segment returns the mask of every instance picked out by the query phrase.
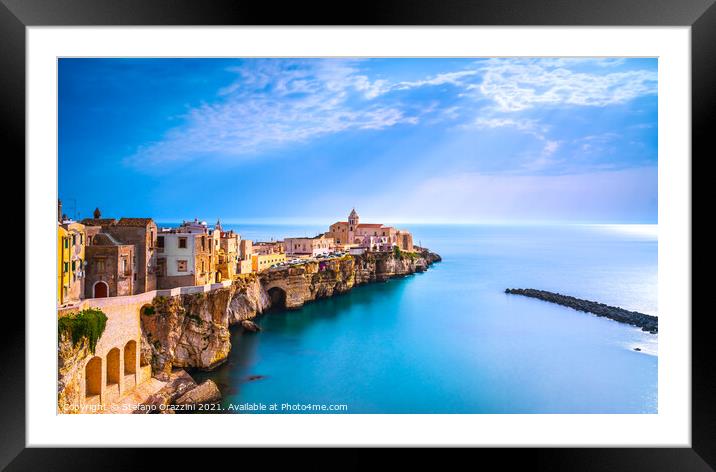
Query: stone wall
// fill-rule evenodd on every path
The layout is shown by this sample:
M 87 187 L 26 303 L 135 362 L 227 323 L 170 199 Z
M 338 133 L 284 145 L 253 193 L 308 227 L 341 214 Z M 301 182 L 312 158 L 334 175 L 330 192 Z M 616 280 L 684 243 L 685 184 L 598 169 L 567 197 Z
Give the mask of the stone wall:
M 104 227 L 103 229 L 123 243 L 135 245 L 136 267 L 137 279 L 134 285 L 134 293 L 139 294 L 154 290 L 156 289 L 156 273 L 147 267 L 152 265 L 154 257 L 154 247 L 156 240 L 157 232 L 157 228 L 156 224 L 152 222 L 144 226 L 130 226 L 117 224 Z
M 94 287 L 97 282 L 105 282 L 108 286 L 108 296 L 111 297 L 131 295 L 133 292 L 133 274 L 131 270 L 127 273 L 120 271 L 119 262 L 122 257 L 126 258 L 130 268 L 134 254 L 134 246 L 130 245 L 92 245 L 86 247 L 85 251 L 88 264 L 85 276 L 85 283 L 84 296 L 88 299 L 94 297 Z M 98 261 L 101 260 L 104 262 L 104 270 L 99 270 Z
M 76 346 L 65 336 L 60 337 L 58 360 L 59 368 L 58 391 L 58 410 L 63 413 L 81 412 L 83 408 L 94 405 L 105 405 L 111 402 L 148 378 L 149 370 L 140 368 L 139 352 L 141 344 L 141 332 L 139 320 L 140 308 L 147 303 L 148 296 L 142 295 L 85 300 L 73 307 L 58 311 L 59 318 L 89 308 L 99 309 L 107 315 L 107 321 L 104 332 L 98 341 L 94 353 L 89 353 L 85 338 Z M 98 379 L 94 379 L 94 371 L 85 368 L 94 358 L 95 365 L 99 362 Z M 96 380 L 100 390 L 87 393 L 87 384 Z M 132 342 L 135 347 L 132 358 L 125 358 L 125 352 L 131 352 Z M 114 359 L 118 360 L 117 369 L 110 363 Z M 117 381 L 112 381 L 115 369 L 118 373 Z M 130 374 L 124 370 L 135 372 Z

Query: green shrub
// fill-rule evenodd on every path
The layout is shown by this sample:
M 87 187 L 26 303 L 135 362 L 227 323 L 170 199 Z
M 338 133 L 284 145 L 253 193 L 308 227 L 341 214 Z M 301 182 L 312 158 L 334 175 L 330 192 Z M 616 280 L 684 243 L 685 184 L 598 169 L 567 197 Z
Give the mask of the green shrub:
M 399 260 L 408 259 L 414 260 L 418 258 L 419 256 L 417 253 L 413 252 L 405 251 L 401 250 L 398 246 L 394 246 L 393 249 L 393 256 Z
M 78 313 L 63 317 L 58 320 L 58 330 L 59 334 L 65 333 L 71 337 L 74 346 L 76 346 L 85 336 L 88 340 L 89 351 L 94 354 L 97 342 L 103 333 L 106 325 L 107 317 L 103 312 L 98 309 L 87 309 Z

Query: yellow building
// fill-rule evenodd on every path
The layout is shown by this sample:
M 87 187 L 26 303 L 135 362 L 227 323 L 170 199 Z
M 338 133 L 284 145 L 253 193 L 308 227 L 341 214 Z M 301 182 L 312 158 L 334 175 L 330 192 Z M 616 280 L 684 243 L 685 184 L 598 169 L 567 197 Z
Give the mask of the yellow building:
M 60 225 L 58 223 L 58 262 L 57 275 L 58 279 L 57 286 L 57 305 L 63 305 L 67 295 L 69 284 L 69 264 L 70 260 L 69 255 L 69 244 L 68 231 Z
M 85 248 L 86 242 L 85 225 L 67 220 L 62 224 L 58 226 L 58 305 L 76 302 L 83 298 L 84 290 L 85 266 Z
M 259 272 L 266 269 L 271 267 L 274 264 L 286 261 L 286 257 L 285 253 L 274 253 L 270 254 L 252 254 L 252 272 Z

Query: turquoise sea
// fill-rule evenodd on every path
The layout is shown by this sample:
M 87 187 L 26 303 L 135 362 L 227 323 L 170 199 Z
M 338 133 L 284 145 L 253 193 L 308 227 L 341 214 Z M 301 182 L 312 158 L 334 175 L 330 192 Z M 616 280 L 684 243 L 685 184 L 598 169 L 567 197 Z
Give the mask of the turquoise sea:
M 192 373 L 199 381 L 210 377 L 221 387 L 224 408 L 277 404 L 279 413 L 297 413 L 282 405 L 345 405 L 346 413 L 657 413 L 657 337 L 626 325 L 545 302 L 503 293 L 507 287 L 544 289 L 657 315 L 657 238 L 655 226 L 479 225 L 402 225 L 414 232 L 414 239 L 444 257 L 427 272 L 385 282 L 357 287 L 347 294 L 310 303 L 298 311 L 273 311 L 257 319 L 263 332 L 247 335 L 234 328 L 229 361 L 214 371 Z M 321 226 L 234 225 L 243 238 L 264 240 L 321 232 Z

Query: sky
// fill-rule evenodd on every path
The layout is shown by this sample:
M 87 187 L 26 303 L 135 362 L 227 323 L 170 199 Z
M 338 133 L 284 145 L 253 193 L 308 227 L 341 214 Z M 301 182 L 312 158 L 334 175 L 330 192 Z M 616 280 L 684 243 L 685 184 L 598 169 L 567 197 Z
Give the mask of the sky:
M 323 223 L 343 220 L 354 206 L 364 221 L 434 223 L 528 222 L 617 223 L 657 223 L 657 58 L 578 58 L 180 59 L 103 59 L 63 58 L 59 60 L 58 157 L 59 195 L 69 216 L 85 218 L 98 206 L 104 217 L 151 217 L 160 222 L 197 218 L 230 223 Z

